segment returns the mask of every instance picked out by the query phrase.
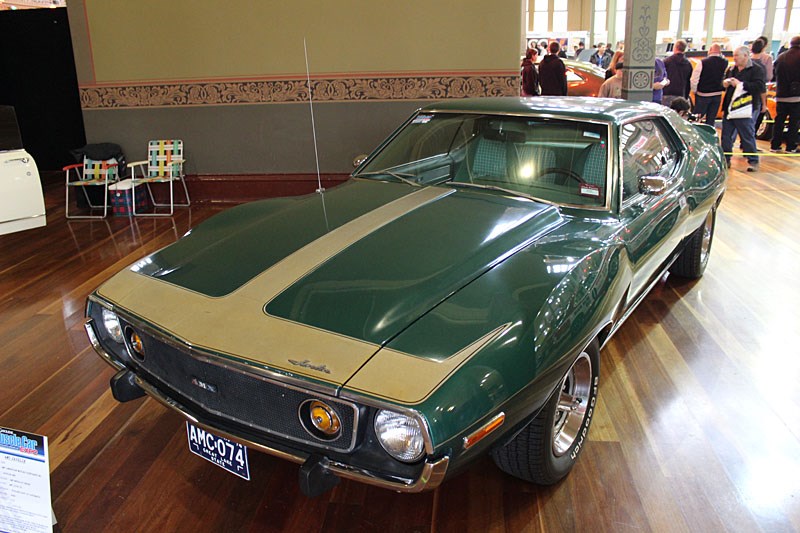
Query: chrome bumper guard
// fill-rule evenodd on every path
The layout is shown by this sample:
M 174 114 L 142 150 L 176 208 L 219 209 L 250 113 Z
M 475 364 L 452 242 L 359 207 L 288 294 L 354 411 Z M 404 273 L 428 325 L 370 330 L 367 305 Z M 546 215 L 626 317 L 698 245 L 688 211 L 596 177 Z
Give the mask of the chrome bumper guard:
M 382 488 L 404 493 L 416 493 L 434 489 L 440 485 L 444 478 L 449 464 L 449 456 L 438 459 L 425 461 L 422 471 L 417 479 L 393 478 L 386 478 L 366 470 L 335 461 L 329 461 L 327 466 L 330 471 L 341 478 L 350 479 Z M 253 449 L 302 465 L 306 459 L 302 457 L 233 435 L 202 423 L 182 405 L 142 380 L 137 376 L 135 381 L 147 394 L 164 405 L 176 411 L 197 426 Z M 113 358 L 101 345 L 94 330 L 93 319 L 88 318 L 84 326 L 92 346 L 101 358 L 118 371 L 126 367 Z

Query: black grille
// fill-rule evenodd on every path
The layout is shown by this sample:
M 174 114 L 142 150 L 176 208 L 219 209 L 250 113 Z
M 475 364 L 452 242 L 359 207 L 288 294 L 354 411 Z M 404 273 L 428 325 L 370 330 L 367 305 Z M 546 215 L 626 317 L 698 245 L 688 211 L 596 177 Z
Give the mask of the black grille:
M 213 364 L 189 355 L 186 351 L 179 349 L 135 328 L 143 340 L 146 356 L 144 361 L 136 361 L 144 379 L 168 388 L 176 395 L 175 400 L 190 401 L 208 413 L 263 432 L 340 451 L 350 451 L 353 447 L 356 412 L 353 405 L 332 398 L 296 390 L 241 371 L 223 367 L 225 363 Z M 301 403 L 311 398 L 320 399 L 333 406 L 341 417 L 342 435 L 334 441 L 322 441 L 311 436 L 302 426 L 298 417 L 298 409 Z

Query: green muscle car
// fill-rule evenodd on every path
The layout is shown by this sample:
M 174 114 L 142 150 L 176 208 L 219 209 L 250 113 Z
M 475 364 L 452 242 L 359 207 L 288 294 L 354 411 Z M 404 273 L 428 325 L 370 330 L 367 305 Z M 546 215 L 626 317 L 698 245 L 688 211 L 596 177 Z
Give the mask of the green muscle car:
M 308 496 L 322 494 L 344 477 L 402 492 L 429 490 L 487 452 L 506 473 L 535 483 L 552 485 L 568 473 L 585 444 L 598 393 L 599 351 L 664 273 L 699 278 L 708 263 L 717 209 L 725 189 L 726 167 L 714 129 L 689 123 L 664 106 L 607 99 L 569 98 L 454 99 L 418 110 L 361 164 L 345 184 L 302 197 L 269 199 L 230 208 L 196 227 L 179 241 L 133 264 L 100 286 L 88 299 L 86 330 L 96 351 L 118 370 L 111 383 L 114 397 L 125 402 L 147 394 L 186 416 L 190 450 L 248 479 L 247 451 L 259 450 L 300 464 L 300 486 Z

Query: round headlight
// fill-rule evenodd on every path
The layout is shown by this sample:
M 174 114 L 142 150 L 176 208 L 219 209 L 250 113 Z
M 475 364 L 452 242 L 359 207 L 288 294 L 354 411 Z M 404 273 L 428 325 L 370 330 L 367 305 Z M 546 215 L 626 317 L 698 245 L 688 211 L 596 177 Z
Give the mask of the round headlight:
M 319 439 L 329 441 L 334 440 L 340 436 L 341 430 L 341 421 L 339 415 L 332 407 L 327 404 L 317 400 L 311 400 L 303 403 L 300 408 L 299 413 L 300 419 L 303 426 L 310 434 Z
M 119 343 L 123 343 L 123 332 L 118 317 L 113 311 L 103 308 L 102 311 L 102 318 L 104 327 L 106 331 L 113 340 Z
M 376 414 L 374 426 L 376 434 L 382 447 L 393 457 L 404 462 L 414 462 L 422 456 L 424 449 L 424 443 L 423 432 L 418 421 L 414 418 L 401 414 L 389 411 L 381 410 Z

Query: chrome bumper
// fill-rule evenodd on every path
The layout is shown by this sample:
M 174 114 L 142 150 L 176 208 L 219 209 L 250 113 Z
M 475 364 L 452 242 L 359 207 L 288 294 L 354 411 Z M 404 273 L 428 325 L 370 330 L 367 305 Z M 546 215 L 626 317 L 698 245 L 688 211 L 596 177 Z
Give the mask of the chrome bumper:
M 426 461 L 418 479 L 386 478 L 366 470 L 332 460 L 327 463 L 328 470 L 340 477 L 403 493 L 416 493 L 434 489 L 443 481 L 449 464 L 449 457 L 445 456 L 439 459 Z M 164 405 L 178 412 L 195 425 L 248 447 L 302 465 L 306 459 L 302 457 L 233 435 L 202 423 L 182 405 L 142 380 L 137 375 L 135 383 L 150 396 Z M 114 359 L 101 345 L 94 330 L 92 319 L 87 319 L 84 326 L 93 348 L 106 362 L 117 370 L 121 370 L 126 367 Z

